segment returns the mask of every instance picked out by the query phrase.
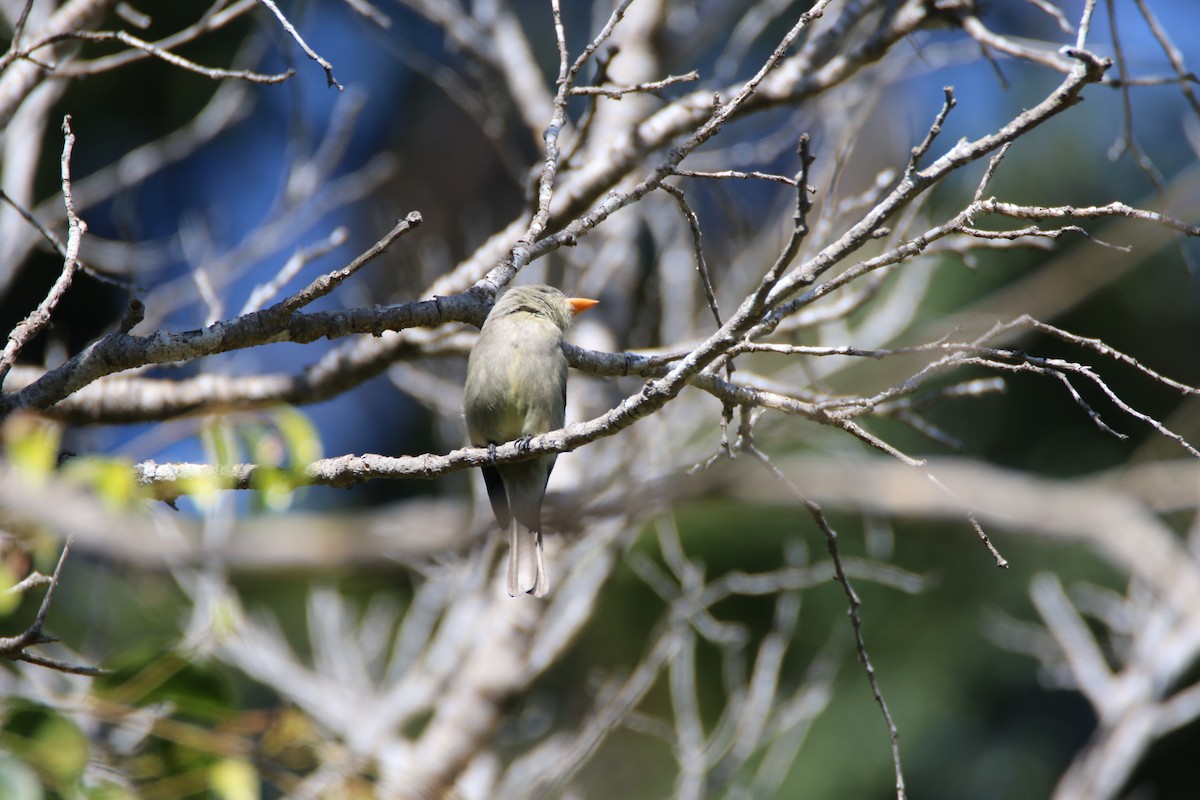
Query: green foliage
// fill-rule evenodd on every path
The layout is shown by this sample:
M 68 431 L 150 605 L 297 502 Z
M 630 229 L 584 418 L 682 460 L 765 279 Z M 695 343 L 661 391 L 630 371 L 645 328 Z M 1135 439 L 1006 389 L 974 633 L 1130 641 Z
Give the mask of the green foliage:
M 88 456 L 69 460 L 63 467 L 63 473 L 68 479 L 85 485 L 113 511 L 118 512 L 130 510 L 147 497 L 147 492 L 138 482 L 131 462 L 122 459 Z
M 258 800 L 260 781 L 258 772 L 252 763 L 241 759 L 226 758 L 216 761 L 209 769 L 209 785 L 215 795 L 222 800 Z
M 7 591 L 21 580 L 12 567 L 7 562 L 0 562 L 0 617 L 9 615 L 21 604 L 21 594 Z
M 258 498 L 264 510 L 279 512 L 287 510 L 291 505 L 296 487 L 304 484 L 304 467 L 323 456 L 319 435 L 307 416 L 295 409 L 284 407 L 273 411 L 266 424 L 248 427 L 243 432 L 254 462 L 262 467 L 255 472 L 255 487 L 259 492 Z
M 305 470 L 308 465 L 322 456 L 322 448 L 319 433 L 305 414 L 293 408 L 282 407 L 247 421 L 225 418 L 217 419 L 205 429 L 203 439 L 211 462 L 226 469 L 245 460 L 256 465 L 252 480 L 256 492 L 254 498 L 256 510 L 276 513 L 288 510 L 294 501 L 296 489 L 305 485 Z M 213 481 L 211 486 L 201 486 L 202 495 L 209 500 L 214 500 L 221 482 Z
M 75 724 L 57 711 L 22 701 L 16 701 L 9 708 L 0 731 L 0 745 L 34 770 L 43 784 L 61 792 L 67 787 L 79 785 L 89 758 L 89 745 L 87 737 Z
M 162 653 L 149 647 L 120 653 L 109 674 L 96 679 L 95 686 L 97 696 L 113 704 L 127 706 L 169 703 L 180 718 L 206 722 L 219 722 L 227 719 L 238 705 L 236 692 L 227 674 L 214 665 L 173 652 Z
M 5 421 L 3 433 L 5 460 L 15 471 L 29 481 L 36 483 L 43 482 L 53 471 L 58 463 L 61 434 L 59 425 L 28 415 L 16 415 Z

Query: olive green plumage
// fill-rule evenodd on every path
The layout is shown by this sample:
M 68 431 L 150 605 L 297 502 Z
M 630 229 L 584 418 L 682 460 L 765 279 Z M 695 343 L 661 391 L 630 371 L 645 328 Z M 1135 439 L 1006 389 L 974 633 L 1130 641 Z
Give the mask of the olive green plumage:
M 464 413 L 471 442 L 477 446 L 499 444 L 561 428 L 565 422 L 567 363 L 562 347 L 564 332 L 571 326 L 574 313 L 591 301 L 576 301 L 551 286 L 535 285 L 512 288 L 495 303 L 469 356 L 464 398 Z M 548 590 L 541 535 L 541 510 L 546 486 L 557 455 L 550 454 L 520 462 L 482 468 L 493 511 L 501 527 L 510 529 L 508 590 L 511 595 L 529 593 L 541 598 Z

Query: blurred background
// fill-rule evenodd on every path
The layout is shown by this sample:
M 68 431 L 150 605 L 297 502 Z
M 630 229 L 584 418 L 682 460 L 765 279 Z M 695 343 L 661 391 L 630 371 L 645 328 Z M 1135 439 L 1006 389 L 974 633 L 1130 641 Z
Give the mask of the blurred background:
M 521 107 L 473 55 L 472 32 L 437 24 L 437 3 L 375 1 L 369 15 L 347 1 L 307 0 L 279 5 L 345 88 L 337 92 L 263 7 L 178 49 L 198 63 L 298 74 L 279 86 L 217 81 L 149 59 L 67 84 L 51 103 L 32 195 L 58 203 L 58 123 L 69 112 L 78 141 L 72 163 L 80 193 L 92 190 L 84 257 L 103 277 L 82 273 L 55 314 L 53 328 L 23 351 L 23 362 L 53 366 L 112 328 L 131 295 L 146 302 L 147 318 L 134 332 L 193 329 L 237 314 L 295 251 L 323 247 L 287 284 L 293 289 L 351 260 L 414 208 L 425 218 L 420 230 L 313 307 L 313 311 L 416 301 L 526 208 L 531 175 L 542 154 Z M 1092 708 L 1037 651 L 1047 643 L 1029 587 L 1044 572 L 1099 605 L 1129 590 L 1130 577 L 1087 544 L 988 531 L 1011 567 L 1000 571 L 963 521 L 898 519 L 850 507 L 829 512 L 845 557 L 895 567 L 905 579 L 857 581 L 866 643 L 898 728 L 909 797 L 1047 798 L 1098 724 Z M 3 797 L 290 797 L 286 775 L 317 771 L 331 747 L 319 719 L 252 671 L 206 650 L 198 618 L 204 571 L 185 589 L 173 568 L 139 566 L 85 547 L 71 556 L 48 626 L 84 660 L 109 667 L 84 713 L 22 689 L 5 700 L 0 778 Z M 1195 241 L 1123 222 L 1102 221 L 1047 248 L 1001 249 L 918 259 L 914 295 L 885 294 L 837 325 L 797 332 L 797 344 L 901 346 L 1025 314 L 1107 344 L 1180 383 L 1200 386 L 1200 252 Z M 926 164 L 961 138 L 985 136 L 1046 96 L 1062 75 L 981 47 L 948 21 L 905 38 L 863 78 L 805 103 L 783 103 L 733 122 L 683 166 L 795 174 L 795 136 L 808 131 L 822 180 L 812 180 L 818 206 L 869 191 L 883 170 L 901 173 L 953 87 L 956 101 Z M 1012 203 L 1092 206 L 1118 201 L 1200 221 L 1200 112 L 1178 82 L 1088 88 L 1084 102 L 1025 137 L 1008 153 L 987 192 Z M 300 407 L 301 423 L 266 409 L 232 413 L 216 432 L 208 415 L 136 424 L 63 426 L 62 449 L 118 459 L 211 462 L 224 447 L 246 462 L 302 441 L 326 454 L 447 452 L 465 443 L 456 408 L 466 360 L 460 356 L 394 367 L 334 397 Z M 1053 380 L 1014 373 L 1000 392 L 935 406 L 924 416 L 952 442 L 883 418 L 871 430 L 911 456 L 961 456 L 1035 477 L 1069 480 L 1187 455 L 1177 444 L 1113 408 L 1095 387 L 1080 388 L 1123 439 L 1104 434 Z M 826 687 L 772 797 L 895 797 L 888 733 L 858 661 L 843 588 L 828 578 L 797 593 L 780 683 Z M 597 694 L 643 659 L 667 604 L 647 576 L 665 562 L 661 515 L 628 534 L 577 638 L 506 708 L 493 745 L 502 762 L 583 721 Z M 706 307 L 695 285 L 672 278 L 691 268 L 687 238 L 663 231 L 649 214 L 622 228 L 616 215 L 610 240 L 536 262 L 518 281 L 546 280 L 601 301 L 573 337 L 582 346 L 613 351 L 673 349 L 696 331 L 671 322 Z M 313 653 L 314 592 L 333 591 L 356 626 L 379 604 L 397 621 L 447 565 L 371 556 L 369 538 L 344 559 L 267 558 L 222 566 L 242 607 L 302 653 Z M 687 554 L 711 576 L 817 562 L 825 537 L 791 502 L 748 499 L 728 471 L 671 502 L 670 519 Z M 757 35 L 736 3 L 666 2 L 650 44 L 662 76 L 698 70 L 701 80 L 610 104 L 665 103 L 702 87 L 728 86 L 751 76 L 806 4 L 760 3 Z M 739 272 L 771 263 L 796 197 L 788 187 L 765 181 L 688 181 L 722 310 L 736 307 Z M 379 519 L 412 498 L 468 504 L 477 477 L 461 473 L 434 481 L 374 482 L 348 489 L 304 488 L 270 500 L 251 493 L 180 499 L 184 524 L 234 531 L 241 520 L 341 519 Z M 677 791 L 677 763 L 655 727 L 672 714 L 672 687 L 660 677 L 624 725 L 610 733 L 560 797 L 661 798 Z M 1134 1 L 1098 4 L 1087 45 L 1100 56 L 1121 57 L 1132 78 L 1175 73 Z M 1194 721 L 1159 739 L 1128 780 L 1126 797 L 1191 798 L 1200 728 Z M 279 343 L 144 372 L 157 378 L 299 372 L 342 343 Z M 1200 442 L 1198 402 L 1113 361 L 1103 375 L 1118 396 L 1195 444 Z M 546 2 L 461 3 L 480 27 L 519 24 L 551 92 L 558 61 Z M 62 260 L 35 249 L 0 275 L 0 326 L 9 331 L 46 294 Z M 844 456 L 863 447 L 842 433 L 788 417 L 761 423 L 757 440 L 775 456 Z M 980 13 L 991 31 L 1032 48 L 1075 43 L 1039 2 L 989 3 Z M 906 376 L 909 367 L 845 359 L 815 368 L 813 384 L 833 394 L 869 393 Z M 691 439 L 674 461 L 685 466 L 719 450 L 719 405 L 709 400 L 666 412 Z M 730 698 L 723 651 L 703 640 L 696 649 L 700 722 L 714 727 Z M 779 598 L 732 595 L 709 610 L 758 644 L 776 628 Z M 1192 0 L 1155 0 L 1151 7 L 1190 70 L 1200 61 L 1200 17 Z M 593 417 L 640 387 L 639 380 L 573 377 L 574 419 Z M 187 127 L 178 155 L 140 180 L 114 179 L 112 164 Z M 151 42 L 194 23 L 211 3 L 179 0 L 154 7 L 139 36 Z M 976 168 L 939 185 L 919 213 L 936 222 L 962 209 L 982 175 Z M 569 51 L 578 54 L 610 12 L 604 3 L 571 3 L 562 9 Z M 1025 332 L 1012 346 L 1048 357 L 1096 359 L 1054 337 Z M 560 459 L 559 494 L 589 492 L 587 449 Z M 39 569 L 52 570 L 59 540 L 48 532 L 23 531 Z M 139 709 L 150 709 L 145 730 L 122 752 L 97 729 L 128 730 Z M 19 631 L 41 602 L 36 592 L 5 608 L 6 629 Z M 633 428 L 607 441 L 643 460 L 655 440 Z M 710 784 L 711 796 L 758 796 L 734 774 Z M 370 766 L 341 796 L 373 796 L 381 784 Z M 1163 518 L 1182 537 L 1195 522 L 1182 510 Z M 124 776 L 96 775 L 99 762 L 124 764 Z M 1084 4 L 1059 4 L 1073 27 Z M 581 97 L 568 107 L 577 124 L 587 108 Z M 87 44 L 92 59 L 121 48 Z M 344 537 L 364 536 L 360 523 L 347 521 Z M 993 374 L 968 367 L 954 381 Z

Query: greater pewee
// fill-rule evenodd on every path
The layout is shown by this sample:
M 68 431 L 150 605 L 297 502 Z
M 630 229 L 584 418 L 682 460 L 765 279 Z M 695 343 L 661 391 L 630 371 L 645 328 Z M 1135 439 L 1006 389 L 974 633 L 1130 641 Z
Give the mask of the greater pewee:
M 464 396 L 464 412 L 470 439 L 475 446 L 489 446 L 529 437 L 564 426 L 568 362 L 562 348 L 564 332 L 571 326 L 574 315 L 596 304 L 596 300 L 566 297 L 560 290 L 543 284 L 511 288 L 495 303 L 470 354 Z M 549 454 L 520 462 L 483 467 L 483 475 L 493 510 L 501 527 L 510 529 L 508 591 L 512 597 L 524 592 L 544 597 L 549 587 L 544 563 L 540 516 L 546 485 L 557 455 Z

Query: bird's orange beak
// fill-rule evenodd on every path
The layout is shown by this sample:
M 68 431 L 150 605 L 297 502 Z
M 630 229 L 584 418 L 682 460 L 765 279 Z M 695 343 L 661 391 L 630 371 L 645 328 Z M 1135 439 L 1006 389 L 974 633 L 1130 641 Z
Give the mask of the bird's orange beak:
M 574 314 L 578 314 L 598 304 L 600 302 L 594 299 L 570 297 L 566 300 L 570 305 Z

